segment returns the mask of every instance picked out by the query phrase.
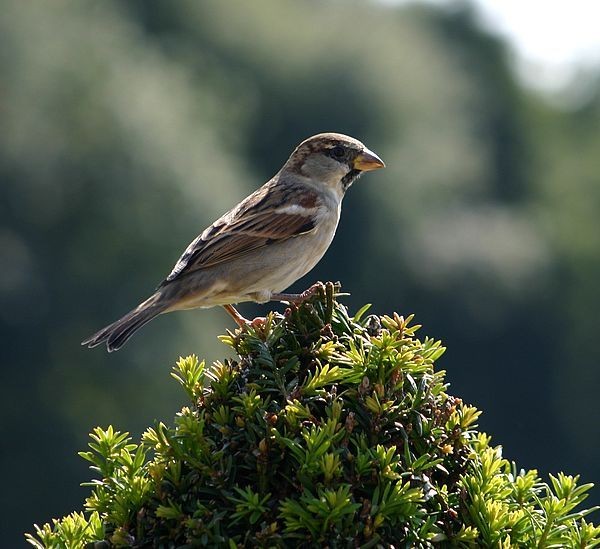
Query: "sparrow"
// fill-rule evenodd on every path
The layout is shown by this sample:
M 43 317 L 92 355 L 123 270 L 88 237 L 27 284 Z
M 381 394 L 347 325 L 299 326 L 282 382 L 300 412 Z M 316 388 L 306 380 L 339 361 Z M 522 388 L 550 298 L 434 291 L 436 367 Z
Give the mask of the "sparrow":
M 299 144 L 275 176 L 202 232 L 186 249 L 170 273 L 151 296 L 117 321 L 100 330 L 81 344 L 91 347 L 105 343 L 109 352 L 119 349 L 135 332 L 158 315 L 178 310 L 223 306 L 239 326 L 244 326 L 248 323 L 232 305 L 237 303 L 251 301 L 262 303 L 273 301 L 300 302 L 314 292 L 314 287 L 301 294 L 280 293 L 312 269 L 322 257 L 333 240 L 340 216 L 342 199 L 350 186 L 365 172 L 385 167 L 384 162 L 357 139 L 339 133 L 323 133 L 311 137 Z

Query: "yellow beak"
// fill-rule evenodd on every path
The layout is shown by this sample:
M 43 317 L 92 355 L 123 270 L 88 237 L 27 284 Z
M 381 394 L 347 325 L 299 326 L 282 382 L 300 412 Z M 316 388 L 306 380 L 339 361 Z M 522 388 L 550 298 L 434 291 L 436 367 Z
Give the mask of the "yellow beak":
M 364 171 L 369 171 L 379 169 L 385 167 L 385 163 L 373 152 L 366 148 L 353 160 L 353 168 L 357 170 Z

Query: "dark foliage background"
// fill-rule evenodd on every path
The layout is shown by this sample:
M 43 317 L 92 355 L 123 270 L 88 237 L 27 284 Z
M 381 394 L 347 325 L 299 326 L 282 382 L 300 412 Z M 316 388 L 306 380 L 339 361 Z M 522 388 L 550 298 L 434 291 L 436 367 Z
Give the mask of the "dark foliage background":
M 230 321 L 220 310 L 197 311 L 158 318 L 116 355 L 82 349 L 78 342 L 137 303 L 163 278 L 187 243 L 211 221 L 273 174 L 300 140 L 315 132 L 335 130 L 359 137 L 386 160 L 388 169 L 362 179 L 349 193 L 336 240 L 322 263 L 296 287 L 302 289 L 317 279 L 342 279 L 351 310 L 370 300 L 376 313 L 415 313 L 430 335 L 443 339 L 449 350 L 442 360 L 454 393 L 484 410 L 480 425 L 523 467 L 582 474 L 582 480 L 598 482 L 600 354 L 597 339 L 600 292 L 600 78 L 587 77 L 582 101 L 563 108 L 521 86 L 511 71 L 506 44 L 479 28 L 467 3 L 447 10 L 420 6 L 391 7 L 374 3 L 265 1 L 259 6 L 241 3 L 140 1 L 36 4 L 6 0 L 0 24 L 0 376 L 2 407 L 0 462 L 3 475 L 2 519 L 3 544 L 17 546 L 32 526 L 80 507 L 84 492 L 77 484 L 88 478 L 87 466 L 77 455 L 93 426 L 111 424 L 137 434 L 156 418 L 170 417 L 183 402 L 165 373 L 179 356 L 195 352 L 211 361 L 227 351 L 215 338 Z M 244 314 L 265 313 L 266 307 L 242 306 Z M 597 488 L 588 503 L 600 503 Z

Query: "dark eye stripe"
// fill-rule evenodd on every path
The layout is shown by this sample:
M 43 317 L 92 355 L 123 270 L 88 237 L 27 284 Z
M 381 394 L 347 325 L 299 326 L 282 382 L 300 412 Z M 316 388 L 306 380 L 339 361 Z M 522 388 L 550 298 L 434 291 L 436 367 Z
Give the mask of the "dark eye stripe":
M 334 158 L 338 159 L 342 159 L 345 155 L 345 149 L 341 146 L 336 146 L 331 149 L 331 156 Z

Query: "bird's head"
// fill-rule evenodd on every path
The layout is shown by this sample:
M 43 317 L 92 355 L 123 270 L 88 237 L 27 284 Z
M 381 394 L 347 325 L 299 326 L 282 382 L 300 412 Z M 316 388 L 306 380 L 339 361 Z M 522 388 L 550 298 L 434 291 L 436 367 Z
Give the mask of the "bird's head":
M 363 172 L 385 167 L 384 162 L 361 142 L 351 137 L 336 133 L 322 133 L 311 137 L 302 142 L 294 151 L 282 169 L 292 171 L 300 175 L 329 186 L 337 194 L 342 195 Z

